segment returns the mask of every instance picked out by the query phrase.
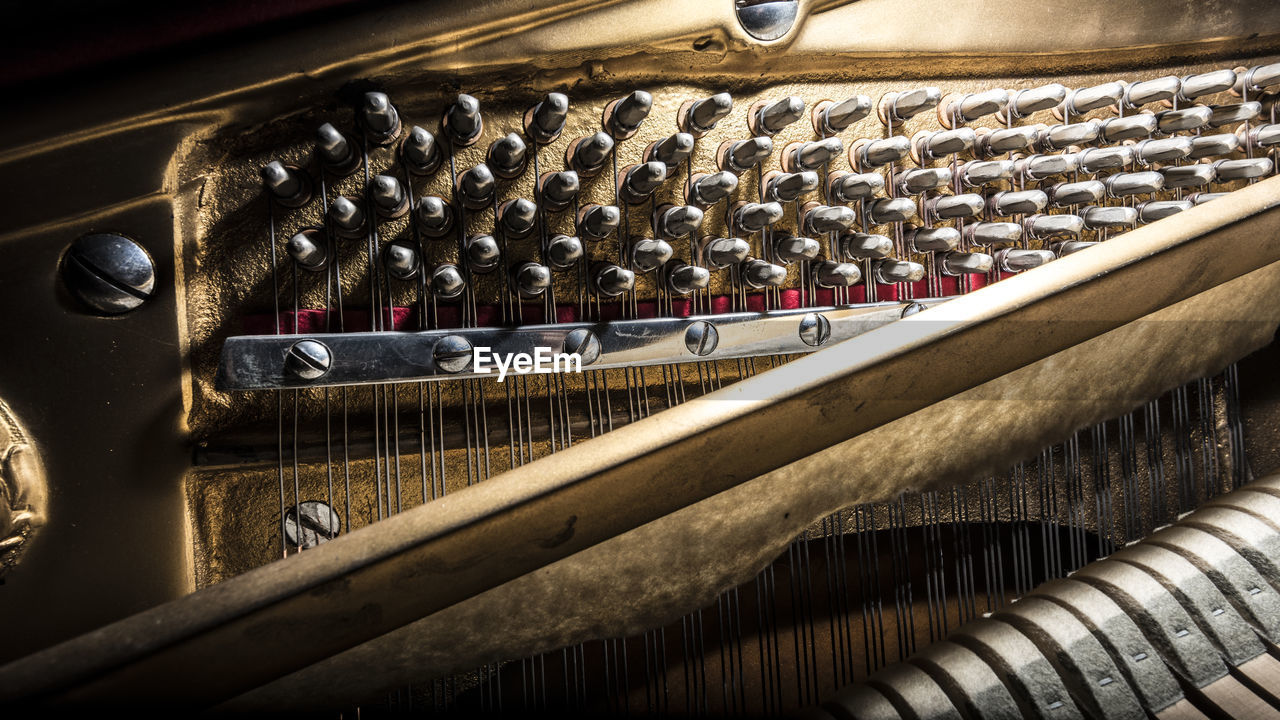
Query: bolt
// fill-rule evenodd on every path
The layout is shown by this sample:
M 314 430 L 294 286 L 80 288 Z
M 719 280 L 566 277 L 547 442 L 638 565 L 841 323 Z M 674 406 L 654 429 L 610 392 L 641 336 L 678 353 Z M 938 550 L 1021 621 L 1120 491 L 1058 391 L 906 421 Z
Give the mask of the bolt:
M 296 342 L 289 349 L 285 359 L 285 367 L 288 372 L 303 380 L 315 380 L 325 375 L 331 369 L 332 357 L 329 348 L 319 341 L 307 339 Z
M 336 512 L 328 504 L 318 501 L 305 501 L 286 510 L 284 517 L 284 533 L 288 544 L 299 550 L 313 548 L 336 537 L 340 531 L 340 521 Z
M 830 338 L 830 324 L 827 318 L 819 313 L 808 313 L 802 319 L 799 326 L 799 334 L 802 341 L 807 345 L 816 347 L 824 344 Z
M 577 328 L 567 334 L 564 341 L 563 349 L 564 353 L 575 353 L 579 355 L 583 366 L 592 365 L 599 357 L 602 350 L 601 342 L 596 334 L 587 328 Z
M 785 35 L 791 28 L 797 16 L 799 4 L 797 0 L 737 0 L 736 4 L 737 16 L 744 29 L 755 38 L 766 41 L 775 40 Z
M 472 344 L 463 337 L 455 335 L 441 337 L 436 343 L 433 350 L 433 358 L 438 368 L 443 372 L 452 374 L 465 371 L 471 365 L 472 357 Z
M 63 261 L 63 277 L 69 289 L 80 301 L 101 314 L 112 315 L 124 313 L 135 309 L 151 298 L 155 283 L 155 267 L 150 255 L 136 242 L 123 236 L 111 233 L 95 233 L 78 238 L 71 245 Z
M 901 316 L 903 318 L 919 313 L 926 309 L 926 306 L 920 303 L 912 302 L 903 308 Z
M 718 343 L 718 331 L 714 326 L 705 321 L 695 321 L 686 327 L 685 338 L 685 343 L 690 352 L 698 356 L 707 356 L 715 350 Z

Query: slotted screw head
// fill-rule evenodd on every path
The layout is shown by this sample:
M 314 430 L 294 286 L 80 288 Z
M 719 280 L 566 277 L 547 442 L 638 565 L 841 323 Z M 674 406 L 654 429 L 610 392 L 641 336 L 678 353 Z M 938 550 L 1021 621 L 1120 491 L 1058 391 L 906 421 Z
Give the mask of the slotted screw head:
M 563 352 L 580 355 L 583 367 L 592 364 L 599 358 L 602 351 L 601 343 L 597 335 L 592 331 L 586 328 L 577 328 L 567 334 L 564 341 Z
M 685 338 L 685 344 L 689 351 L 697 356 L 707 356 L 715 350 L 718 343 L 718 331 L 714 326 L 705 321 L 695 321 L 686 327 Z
M 440 370 L 447 373 L 460 373 L 470 367 L 472 360 L 472 345 L 467 339 L 456 335 L 449 335 L 441 338 L 437 341 L 433 349 L 433 358 L 435 363 Z
M 801 339 L 805 344 L 815 347 L 823 345 L 830 338 L 830 324 L 827 318 L 819 313 L 807 313 L 801 320 L 799 327 L 799 334 Z
M 308 339 L 296 342 L 289 348 L 285 360 L 285 369 L 294 376 L 304 380 L 315 380 L 325 375 L 330 369 L 332 362 L 332 357 L 329 348 L 319 341 Z
M 96 233 L 80 237 L 73 242 L 64 259 L 62 273 L 68 288 L 80 301 L 100 314 L 109 315 L 121 314 L 135 309 L 151 298 L 155 283 L 155 267 L 150 255 L 137 242 L 123 236 L 111 233 Z

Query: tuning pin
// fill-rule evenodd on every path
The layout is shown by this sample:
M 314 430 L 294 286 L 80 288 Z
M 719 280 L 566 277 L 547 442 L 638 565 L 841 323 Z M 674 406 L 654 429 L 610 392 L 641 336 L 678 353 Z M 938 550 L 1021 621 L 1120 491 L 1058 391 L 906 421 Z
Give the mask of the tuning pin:
M 905 221 L 911 218 L 916 212 L 916 204 L 908 198 L 881 198 L 869 203 L 868 213 L 872 224 L 882 224 Z
M 577 227 L 580 235 L 591 240 L 599 240 L 608 236 L 618 229 L 620 221 L 620 212 L 616 206 L 606 206 L 595 204 L 589 204 L 580 209 L 577 221 Z
M 966 163 L 959 168 L 961 182 L 968 187 L 979 187 L 1009 180 L 1013 177 L 1014 163 L 1008 160 L 996 160 L 994 161 L 975 161 Z
M 984 116 L 994 114 L 1005 108 L 1009 101 L 1009 93 L 1003 89 L 993 89 L 982 92 L 950 97 L 939 104 L 938 111 L 939 120 L 944 127 L 950 128 L 970 122 Z
M 846 206 L 828 206 L 817 203 L 808 203 L 803 212 L 802 228 L 804 232 L 815 234 L 822 233 L 839 232 L 847 229 L 854 223 L 856 216 L 853 210 Z
M 1093 206 L 1084 208 L 1079 212 L 1087 228 L 1094 229 L 1121 227 L 1132 227 L 1137 223 L 1138 215 L 1136 208 L 1122 206 Z
M 1082 115 L 1095 109 L 1118 104 L 1125 91 L 1125 85 L 1120 82 L 1111 82 L 1100 85 L 1073 90 L 1069 92 L 1061 104 L 1054 108 L 1054 115 L 1064 121 L 1070 116 Z
M 805 102 L 797 96 L 790 96 L 773 102 L 764 102 L 758 103 L 752 107 L 748 114 L 748 126 L 753 134 L 770 136 L 774 135 L 790 124 L 803 117 Z
M 1016 273 L 1036 268 L 1055 259 L 1055 254 L 1047 250 L 1036 250 L 1008 248 L 997 252 L 993 259 L 1003 272 Z
M 1135 110 L 1146 104 L 1164 101 L 1174 97 L 1180 91 L 1181 81 L 1177 76 L 1165 76 L 1156 79 L 1138 82 L 1128 85 L 1122 97 L 1122 107 L 1127 110 Z
M 1204 187 L 1215 179 L 1214 166 L 1205 164 L 1195 164 L 1184 166 L 1171 166 L 1162 168 L 1159 172 L 1164 176 L 1164 188 L 1170 188 Z
M 568 98 L 560 93 L 548 93 L 543 100 L 526 112 L 523 124 L 527 135 L 536 143 L 542 145 L 548 144 L 559 137 L 566 123 L 569 104 Z
M 499 266 L 501 259 L 501 250 L 497 241 L 493 236 L 486 234 L 472 235 L 467 238 L 464 245 L 464 254 L 467 267 L 474 273 L 487 273 Z
M 398 113 L 390 101 L 388 96 L 381 92 L 368 92 L 364 96 L 359 115 L 359 121 L 369 141 L 376 145 L 386 145 L 392 143 L 401 133 L 401 123 Z
M 1112 147 L 1100 148 L 1086 148 L 1076 155 L 1076 163 L 1081 171 L 1092 174 L 1101 170 L 1125 167 L 1133 162 L 1135 155 L 1134 149 L 1126 145 Z
M 1057 175 L 1062 175 L 1076 170 L 1078 166 L 1078 156 L 1071 154 L 1053 154 L 1047 155 L 1035 154 L 1016 160 L 1014 164 L 1015 172 L 1029 180 L 1042 180 Z
M 668 264 L 666 275 L 666 282 L 668 289 L 677 294 L 686 294 L 706 288 L 709 284 L 710 272 L 705 268 L 679 262 Z
M 401 156 L 403 165 L 413 174 L 422 176 L 431 174 L 438 168 L 442 160 L 442 155 L 434 137 L 430 132 L 418 126 L 413 126 L 401 145 Z
M 1175 98 L 1183 102 L 1190 102 L 1199 97 L 1220 93 L 1230 89 L 1236 85 L 1237 77 L 1234 70 L 1225 69 L 1200 74 L 1184 76 L 1181 80 L 1181 87 Z
M 719 166 L 722 170 L 726 170 L 740 174 L 758 165 L 770 156 L 773 149 L 772 139 L 766 137 L 755 137 L 747 140 L 737 141 L 727 141 L 721 145 L 717 153 Z
M 1201 192 L 1188 195 L 1187 199 L 1197 206 L 1213 200 L 1221 199 L 1231 193 L 1226 192 L 1213 192 L 1211 193 Z
M 1272 159 L 1265 157 L 1228 160 L 1218 160 L 1211 166 L 1215 169 L 1218 181 L 1225 182 L 1262 177 L 1271 173 L 1273 166 Z
M 900 162 L 909 155 L 911 148 L 910 140 L 904 136 L 894 136 L 879 140 L 872 140 L 860 139 L 851 146 L 849 152 L 850 165 L 856 170 L 862 172 Z
M 317 129 L 317 153 L 325 169 L 337 175 L 350 175 L 361 163 L 361 157 L 355 152 L 351 141 L 331 124 L 325 123 Z
M 539 179 L 538 186 L 538 195 L 547 209 L 556 211 L 565 209 L 577 195 L 580 189 L 580 181 L 577 173 L 573 171 L 557 171 L 543 174 Z
M 1037 125 L 998 129 L 988 132 L 980 133 L 975 148 L 982 154 L 989 156 L 1012 152 L 1022 151 L 1036 144 L 1041 133 L 1048 129 L 1046 125 Z
M 1237 150 L 1240 145 L 1239 136 L 1230 133 L 1210 135 L 1200 135 L 1191 138 L 1191 150 L 1187 156 L 1192 159 L 1198 159 L 1229 154 Z
M 537 205 L 532 201 L 522 198 L 505 201 L 499 208 L 497 214 L 497 220 L 507 237 L 516 239 L 527 237 L 534 229 L 537 219 Z
M 744 282 L 752 288 L 759 289 L 770 287 L 779 287 L 785 282 L 787 275 L 787 268 L 758 259 L 747 259 L 741 266 L 741 274 Z
M 1265 124 L 1249 130 L 1248 135 L 1250 144 L 1259 148 L 1270 148 L 1280 144 L 1280 124 Z
M 1171 201 L 1149 201 L 1136 205 L 1140 221 L 1146 223 L 1153 222 L 1189 209 L 1194 206 L 1192 202 L 1185 200 L 1175 200 Z
M 679 237 L 689 234 L 699 227 L 703 219 L 703 210 L 693 206 L 682 206 L 666 205 L 658 208 L 653 224 L 656 234 L 663 237 Z
M 512 179 L 519 176 L 525 168 L 527 153 L 527 147 L 523 139 L 519 134 L 513 132 L 491 143 L 487 157 L 487 164 L 494 174 L 505 179 Z
M 328 263 L 328 244 L 325 240 L 322 231 L 317 228 L 306 228 L 291 237 L 286 244 L 286 249 L 288 253 L 298 266 L 305 270 L 314 272 L 324 269 Z
M 632 137 L 652 110 L 652 96 L 645 91 L 637 90 L 625 97 L 611 102 L 604 110 L 603 119 L 603 124 L 612 136 L 619 141 Z
M 673 256 L 673 249 L 667 242 L 661 239 L 647 238 L 633 238 L 631 243 L 630 252 L 631 267 L 638 272 L 644 273 L 654 270 L 666 263 Z
M 634 286 L 635 274 L 631 271 L 613 264 L 602 264 L 595 269 L 593 277 L 593 284 L 598 293 L 607 297 L 616 297 L 630 291 Z
M 414 217 L 420 232 L 430 237 L 444 237 L 452 227 L 453 213 L 447 202 L 441 198 L 433 196 L 424 196 L 419 201 L 416 208 Z
M 820 243 L 815 239 L 807 237 L 786 235 L 775 239 L 774 248 L 776 256 L 787 263 L 811 260 L 817 257 L 820 250 Z
M 584 256 L 585 252 L 581 240 L 577 237 L 560 234 L 556 234 L 550 240 L 547 247 L 547 259 L 551 266 L 557 269 L 567 269 L 576 265 Z
M 1068 91 L 1066 87 L 1058 83 L 1052 83 L 1036 88 L 1019 90 L 1012 93 L 1004 110 L 998 117 L 1001 122 L 1019 119 L 1035 112 L 1050 109 L 1062 103 Z
M 369 194 L 374 206 L 375 211 L 381 218 L 396 218 L 405 214 L 408 210 L 408 198 L 401 183 L 394 177 L 387 175 L 377 175 L 372 178 L 369 187 Z
M 702 137 L 713 129 L 718 122 L 729 114 L 732 109 L 732 97 L 727 93 L 719 93 L 710 97 L 699 100 L 686 102 L 680 109 L 678 115 L 678 124 L 681 130 L 697 137 Z
M 287 166 L 277 161 L 271 161 L 260 170 L 264 185 L 270 195 L 282 206 L 294 208 L 304 205 L 311 198 L 311 180 L 299 169 L 292 166 Z
M 383 251 L 384 261 L 388 274 L 397 279 L 405 281 L 410 280 L 417 276 L 421 268 L 421 260 L 417 249 L 407 242 L 399 241 L 388 244 Z
M 643 202 L 658 189 L 667 176 L 666 166 L 659 162 L 652 161 L 628 167 L 619 172 L 618 180 L 619 196 L 629 204 L 639 204 Z
M 904 233 L 904 242 L 911 251 L 917 253 L 950 251 L 957 247 L 961 239 L 960 231 L 952 227 L 932 227 L 930 228 L 911 228 Z M 890 243 L 889 248 L 893 248 Z
M 1060 150 L 1072 146 L 1083 145 L 1095 142 L 1099 137 L 1101 123 L 1097 120 L 1090 120 L 1077 123 L 1053 125 L 1039 135 L 1038 144 L 1045 150 Z
M 1237 73 L 1237 81 L 1233 88 L 1233 93 L 1239 96 L 1246 92 L 1260 92 L 1272 85 L 1280 84 L 1280 63 L 1261 66 L 1255 66 L 1242 73 Z
M 430 280 L 430 288 L 433 295 L 440 299 L 452 299 L 462 295 L 466 286 L 465 277 L 457 266 L 452 264 L 441 264 L 432 272 Z
M 646 149 L 644 156 L 647 161 L 655 161 L 660 162 L 667 166 L 669 173 L 673 171 L 690 157 L 694 149 L 695 139 L 691 134 L 679 132 L 653 143 Z
M 897 175 L 897 189 L 902 194 L 916 194 L 944 187 L 951 183 L 953 176 L 950 167 L 939 167 L 937 168 L 921 168 L 905 171 Z
M 850 173 L 841 171 L 828 174 L 827 190 L 836 201 L 847 203 L 869 199 L 884 188 L 884 177 L 877 173 Z
M 1101 244 L 1100 242 L 1092 241 L 1067 241 L 1065 242 L 1056 243 L 1051 246 L 1051 250 L 1060 258 L 1089 248 Z
M 596 175 L 603 169 L 614 147 L 614 139 L 605 132 L 598 132 L 593 135 L 576 139 L 571 143 L 566 152 L 566 161 L 569 166 L 581 175 L 589 177 Z
M 842 141 L 837 136 L 816 141 L 794 143 L 786 147 L 782 155 L 782 161 L 783 169 L 790 172 L 819 170 L 841 154 L 843 147 Z
M 840 236 L 838 243 L 842 253 L 847 258 L 852 260 L 865 259 L 877 259 L 889 257 L 894 252 L 894 244 L 892 239 L 884 235 L 856 232 Z
M 877 107 L 877 114 L 883 124 L 890 126 L 903 122 L 920 113 L 937 106 L 941 99 L 941 91 L 935 87 L 923 87 L 904 92 L 889 92 L 882 96 Z
M 1089 203 L 1096 203 L 1104 196 L 1106 189 L 1102 182 L 1095 180 L 1067 183 L 1060 183 L 1050 187 L 1048 193 L 1053 204 L 1058 207 L 1064 207 Z
M 1062 214 L 1041 215 L 1037 214 L 1024 219 L 1023 228 L 1026 235 L 1034 239 L 1043 240 L 1058 237 L 1078 237 L 1084 229 L 1084 219 L 1076 215 Z
M 1018 223 L 1002 222 L 978 222 L 965 225 L 962 236 L 970 243 L 982 245 L 994 245 L 1014 243 L 1021 239 L 1023 230 L 1022 226 Z
M 1004 191 L 995 193 L 991 198 L 988 204 L 993 214 L 1003 216 L 1038 213 L 1048 204 L 1048 198 L 1045 192 L 1038 190 L 1025 190 L 1021 191 Z
M 924 164 L 935 159 L 949 155 L 953 155 L 970 150 L 976 141 L 976 134 L 972 128 L 962 127 L 954 129 L 933 132 L 929 131 L 919 131 L 911 138 L 912 158 L 919 164 Z
M 862 277 L 860 268 L 856 264 L 838 262 L 827 260 L 817 264 L 814 268 L 815 281 L 819 287 L 828 288 L 849 287 L 857 283 Z
M 732 212 L 732 225 L 746 233 L 750 233 L 759 231 L 781 219 L 783 215 L 783 208 L 778 202 L 769 202 L 767 203 L 739 203 Z
M 1138 142 L 1134 147 L 1134 152 L 1138 160 L 1145 165 L 1171 162 L 1187 157 L 1193 149 L 1192 139 L 1185 137 L 1175 137 L 1173 138 L 1151 139 Z
M 703 253 L 707 263 L 714 269 L 721 269 L 742 262 L 747 256 L 750 250 L 750 246 L 745 240 L 738 238 L 717 238 L 710 235 L 702 239 Z
M 884 284 L 890 284 L 904 282 L 915 282 L 923 279 L 925 272 L 924 266 L 918 263 L 886 258 L 874 262 L 872 266 L 872 276 L 877 283 Z
M 1121 197 L 1140 194 L 1149 194 L 1160 191 L 1164 185 L 1164 178 L 1159 172 L 1151 171 L 1129 173 L 1119 173 L 1108 177 L 1103 181 L 1107 188 L 1108 194 L 1112 197 Z
M 990 272 L 994 265 L 994 260 L 991 255 L 982 253 L 949 252 L 940 256 L 940 267 L 942 274 L 950 276 L 957 276 L 965 274 L 984 274 Z
M 735 191 L 738 186 L 738 177 L 727 170 L 714 173 L 708 174 L 696 174 L 692 177 L 685 200 L 690 204 L 708 206 L 727 197 Z
M 815 105 L 811 114 L 812 123 L 816 134 L 821 135 L 833 135 L 841 132 L 851 125 L 869 114 L 872 107 L 872 101 L 868 96 L 858 95 L 837 103 L 825 100 Z
M 1261 103 L 1251 101 L 1243 103 L 1212 106 L 1210 119 L 1208 123 L 1210 127 L 1221 127 L 1225 125 L 1232 125 L 1250 121 L 1256 118 L 1261 112 Z
M 924 204 L 925 213 L 934 218 L 943 220 L 976 217 L 981 214 L 985 205 L 985 201 L 982 195 L 972 193 L 956 195 L 940 195 L 926 198 Z M 873 221 L 877 218 L 873 212 Z
M 1176 110 L 1169 110 L 1157 113 L 1157 128 L 1159 132 L 1166 134 L 1196 130 L 1205 126 L 1209 121 L 1212 115 L 1212 110 L 1206 106 L 1194 106 Z
M 538 263 L 529 261 L 521 264 L 512 270 L 512 282 L 520 297 L 528 299 L 540 297 L 551 286 L 551 270 L 547 267 Z
M 480 164 L 459 175 L 457 181 L 457 192 L 465 207 L 472 209 L 482 209 L 491 203 L 494 195 L 495 185 L 494 176 L 486 164 Z
M 480 111 L 480 105 L 478 100 L 470 95 L 459 94 L 453 104 L 446 110 L 443 120 L 443 129 L 453 143 L 460 146 L 468 146 L 475 143 L 481 135 L 483 130 L 483 121 Z
M 344 196 L 338 196 L 330 205 L 328 209 L 328 217 L 332 223 L 336 234 L 346 238 L 354 238 L 364 235 L 365 229 L 365 214 L 358 204 L 351 199 Z
M 765 187 L 765 197 L 770 200 L 778 202 L 793 202 L 803 195 L 817 189 L 819 182 L 818 173 L 809 171 L 793 173 L 772 171 L 764 177 Z
M 1143 112 L 1133 115 L 1108 118 L 1101 121 L 1099 128 L 1099 136 L 1104 142 L 1112 143 L 1130 139 L 1147 138 L 1157 129 L 1157 119 L 1154 113 Z

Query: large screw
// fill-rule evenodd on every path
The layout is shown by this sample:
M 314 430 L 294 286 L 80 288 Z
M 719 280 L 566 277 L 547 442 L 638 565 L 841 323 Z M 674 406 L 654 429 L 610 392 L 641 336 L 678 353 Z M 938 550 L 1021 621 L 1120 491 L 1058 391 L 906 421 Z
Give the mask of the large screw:
M 718 331 L 714 326 L 705 321 L 695 321 L 686 327 L 685 338 L 685 343 L 690 352 L 698 356 L 707 356 L 715 350 L 718 343 Z
M 819 313 L 808 313 L 802 319 L 799 326 L 799 336 L 805 344 L 815 347 L 823 345 L 830 338 L 830 324 L 827 318 Z
M 441 337 L 436 343 L 433 350 L 433 358 L 438 368 L 443 372 L 452 374 L 465 371 L 472 363 L 472 344 L 463 337 L 455 335 Z
M 284 518 L 284 531 L 287 544 L 299 550 L 313 548 L 336 537 L 340 531 L 340 520 L 335 510 L 324 502 L 316 501 L 305 501 L 286 510 Z
M 319 341 L 307 339 L 296 342 L 289 349 L 285 359 L 285 367 L 288 372 L 303 380 L 315 380 L 325 375 L 330 369 L 332 362 L 332 357 L 329 348 Z
M 737 0 L 735 4 L 738 18 L 744 29 L 752 36 L 760 40 L 767 41 L 775 40 L 785 35 L 791 28 L 797 16 L 799 5 L 798 0 Z
M 578 328 L 571 331 L 566 335 L 563 346 L 563 352 L 580 355 L 582 366 L 592 365 L 599 358 L 602 350 L 601 342 L 596 334 L 587 328 Z
M 138 307 L 152 297 L 155 281 L 155 266 L 147 251 L 131 239 L 113 233 L 96 233 L 80 237 L 73 242 L 64 259 L 63 266 L 63 277 L 70 291 L 82 302 L 100 314 L 111 315 L 125 313 Z

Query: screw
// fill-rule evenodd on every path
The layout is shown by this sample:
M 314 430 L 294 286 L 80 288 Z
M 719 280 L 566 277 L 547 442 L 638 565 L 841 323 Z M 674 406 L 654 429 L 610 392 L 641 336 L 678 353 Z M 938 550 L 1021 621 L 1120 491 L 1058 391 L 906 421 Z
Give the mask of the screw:
M 806 344 L 814 347 L 823 345 L 830 338 L 830 324 L 827 318 L 819 313 L 808 313 L 802 319 L 799 326 L 799 334 L 802 341 Z
M 781 38 L 790 30 L 797 16 L 799 4 L 797 0 L 737 0 L 736 4 L 737 16 L 744 29 L 751 35 L 760 40 L 769 41 Z
M 288 544 L 300 550 L 313 548 L 336 537 L 340 531 L 340 521 L 336 512 L 328 504 L 318 501 L 305 501 L 286 510 L 284 517 L 284 533 Z
M 121 314 L 135 309 L 151 298 L 155 283 L 155 267 L 150 255 L 138 243 L 121 235 L 110 233 L 95 233 L 78 238 L 71 245 L 63 261 L 63 277 L 69 289 L 81 302 L 101 314 L 108 315 Z
M 308 339 L 296 342 L 289 349 L 285 359 L 285 369 L 302 380 L 314 380 L 323 376 L 329 371 L 332 361 L 331 352 L 324 344 L 318 341 Z
M 602 350 L 601 343 L 597 335 L 589 329 L 583 328 L 578 328 L 569 332 L 565 337 L 563 349 L 564 353 L 575 353 L 579 355 L 583 366 L 593 364 L 599 357 Z
M 695 321 L 686 327 L 685 338 L 685 343 L 690 352 L 698 356 L 707 356 L 715 350 L 718 343 L 718 331 L 714 326 L 705 321 Z
M 901 316 L 903 318 L 919 313 L 926 309 L 926 306 L 920 303 L 912 302 L 903 308 Z
M 438 368 L 445 373 L 457 373 L 465 371 L 472 363 L 472 344 L 463 337 L 455 335 L 441 337 L 436 343 L 433 350 L 433 358 Z

